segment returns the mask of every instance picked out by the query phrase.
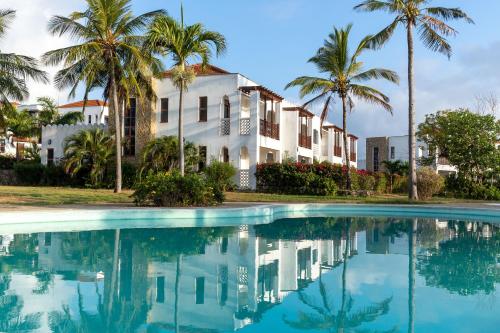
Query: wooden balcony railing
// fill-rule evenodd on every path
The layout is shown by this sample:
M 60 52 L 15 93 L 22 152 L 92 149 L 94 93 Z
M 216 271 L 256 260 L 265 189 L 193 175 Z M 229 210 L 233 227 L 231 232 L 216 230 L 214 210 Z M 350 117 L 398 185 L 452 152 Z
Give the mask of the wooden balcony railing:
M 280 129 L 279 124 L 275 124 L 271 122 L 261 119 L 260 120 L 260 133 L 263 137 L 264 136 L 278 140 L 280 140 Z
M 299 134 L 298 138 L 299 144 L 299 146 L 304 148 L 311 149 L 312 147 L 312 138 L 311 136 L 303 135 Z
M 334 156 L 338 157 L 342 157 L 342 148 L 339 146 L 334 146 Z
M 448 158 L 444 157 L 438 157 L 438 165 L 449 165 L 449 162 Z
M 357 154 L 354 152 L 350 152 L 349 160 L 355 162 L 357 161 Z

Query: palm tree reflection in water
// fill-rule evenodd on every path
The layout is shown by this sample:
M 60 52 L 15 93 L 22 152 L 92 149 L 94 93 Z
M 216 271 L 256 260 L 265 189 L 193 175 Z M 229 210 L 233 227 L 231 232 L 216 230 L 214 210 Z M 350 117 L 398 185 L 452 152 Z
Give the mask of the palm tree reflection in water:
M 321 297 L 321 301 L 317 302 L 306 294 L 303 289 L 298 292 L 299 300 L 314 312 L 308 312 L 300 311 L 298 315 L 298 320 L 290 320 L 285 317 L 283 319 L 288 325 L 296 329 L 307 330 L 322 330 L 330 332 L 359 332 L 362 325 L 377 320 L 377 318 L 388 313 L 392 297 L 387 298 L 382 301 L 354 311 L 354 300 L 347 289 L 347 267 L 350 251 L 350 234 L 352 222 L 351 218 L 345 218 L 344 225 L 344 236 L 346 243 L 343 257 L 342 280 L 342 292 L 340 309 L 336 310 L 333 304 L 334 302 L 328 294 L 327 287 L 322 278 L 322 273 L 320 270 L 319 281 L 319 290 Z M 396 332 L 396 328 L 393 328 L 382 332 Z

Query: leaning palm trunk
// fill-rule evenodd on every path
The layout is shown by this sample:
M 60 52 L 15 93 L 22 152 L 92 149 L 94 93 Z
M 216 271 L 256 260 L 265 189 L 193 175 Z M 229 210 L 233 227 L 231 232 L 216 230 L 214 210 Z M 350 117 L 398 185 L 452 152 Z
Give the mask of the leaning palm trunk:
M 414 333 L 415 302 L 415 281 L 416 259 L 416 239 L 417 235 L 418 219 L 413 219 L 411 223 L 410 229 L 409 242 L 409 260 L 408 283 L 408 313 L 409 317 L 408 326 L 408 333 Z
M 178 125 L 179 147 L 179 167 L 181 175 L 184 176 L 185 170 L 184 144 L 184 140 L 183 117 L 183 102 L 184 84 L 184 80 L 181 80 L 180 89 L 179 87 L 180 92 L 179 99 L 179 114 Z
M 351 189 L 351 185 L 350 164 L 350 157 L 349 155 L 347 139 L 348 139 L 347 130 L 347 112 L 346 97 L 344 96 L 342 97 L 343 115 L 343 139 L 345 160 L 345 164 L 347 169 L 346 174 L 346 188 L 349 192 Z
M 115 193 L 121 193 L 122 189 L 122 178 L 121 157 L 122 153 L 121 144 L 121 131 L 122 133 L 120 117 L 121 119 L 121 112 L 119 107 L 116 82 L 114 68 L 111 71 L 111 88 L 113 109 L 115 114 L 114 118 L 115 128 L 115 135 L 116 157 L 116 176 Z
M 112 270 L 111 279 L 111 283 L 109 295 L 107 314 L 107 327 L 109 328 L 111 324 L 113 307 L 118 271 L 119 252 L 120 240 L 120 236 L 121 230 L 116 228 L 115 233 L 113 253 Z
M 416 166 L 416 145 L 415 122 L 415 111 L 414 88 L 414 67 L 413 69 L 414 55 L 413 30 L 413 24 L 408 23 L 407 31 L 408 53 L 408 78 L 409 100 L 409 112 L 408 116 L 409 126 L 409 165 L 410 169 L 409 186 L 409 198 L 412 200 L 418 200 Z
M 179 306 L 180 282 L 181 272 L 182 254 L 177 255 L 176 268 L 175 289 L 174 310 L 174 319 L 175 333 L 179 333 L 178 311 Z

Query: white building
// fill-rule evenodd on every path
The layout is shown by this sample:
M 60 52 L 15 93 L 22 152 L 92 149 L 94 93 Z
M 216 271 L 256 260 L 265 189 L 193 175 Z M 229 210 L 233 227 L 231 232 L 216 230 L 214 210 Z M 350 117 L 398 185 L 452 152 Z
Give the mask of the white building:
M 86 102 L 82 101 L 79 101 L 59 106 L 58 110 L 61 115 L 64 115 L 71 112 L 83 112 L 84 116 L 84 120 L 82 124 L 94 125 L 107 124 L 109 115 L 109 108 L 107 103 L 103 101 L 99 100 L 87 100 Z
M 326 124 L 320 129 L 320 118 L 304 108 L 290 103 L 278 94 L 238 73 L 230 73 L 214 66 L 208 66 L 202 71 L 198 64 L 192 67 L 197 73 L 197 77 L 184 94 L 184 139 L 198 146 L 200 154 L 205 160 L 202 164 L 208 164 L 213 159 L 230 163 L 238 169 L 236 183 L 242 188 L 256 188 L 255 171 L 259 163 L 281 162 L 286 158 L 291 158 L 299 162 L 311 163 L 315 160 L 342 164 L 345 155 L 342 138 L 342 130 L 332 124 Z M 124 156 L 139 160 L 142 148 L 152 138 L 178 135 L 178 121 L 179 93 L 177 88 L 173 85 L 168 71 L 161 80 L 155 79 L 153 85 L 157 99 L 153 102 L 138 102 L 133 97 L 124 112 Z M 47 163 L 43 155 L 48 155 L 49 141 L 59 147 L 67 133 L 44 130 L 42 137 L 42 162 Z M 351 165 L 357 168 L 357 137 L 350 134 L 348 143 Z M 54 149 L 54 160 L 62 157 L 62 149 Z
M 381 137 L 366 138 L 366 170 L 373 172 L 384 171 L 385 168 L 382 162 L 385 161 L 409 161 L 408 135 L 401 136 Z M 431 165 L 439 174 L 446 175 L 453 173 L 457 173 L 456 167 L 450 165 L 446 157 L 436 154 Z M 425 142 L 418 140 L 417 139 L 415 156 L 417 163 L 423 158 L 430 158 L 428 146 Z

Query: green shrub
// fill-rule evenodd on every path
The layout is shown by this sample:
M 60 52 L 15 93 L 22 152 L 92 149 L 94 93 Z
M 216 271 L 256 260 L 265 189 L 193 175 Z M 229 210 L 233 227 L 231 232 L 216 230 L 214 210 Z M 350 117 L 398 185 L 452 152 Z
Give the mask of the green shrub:
M 369 174 L 357 174 L 357 178 L 358 184 L 360 190 L 371 191 L 375 190 L 376 181 L 375 177 Z
M 203 172 L 206 176 L 207 181 L 213 186 L 220 187 L 222 191 L 231 190 L 236 186 L 233 179 L 237 172 L 235 167 L 228 163 L 221 162 L 216 160 L 212 160 L 208 166 L 204 168 Z
M 167 173 L 149 174 L 136 183 L 133 197 L 136 204 L 140 206 L 145 206 L 150 205 L 168 207 L 207 206 L 217 204 L 213 188 L 209 186 L 205 178 L 197 174 L 188 174 L 183 177 L 177 170 Z
M 375 192 L 379 194 L 386 193 L 387 191 L 388 182 L 386 174 L 380 172 L 375 174 L 375 178 L 376 182 L 374 190 L 375 190 Z
M 396 193 L 400 194 L 404 193 L 408 193 L 408 176 L 393 175 L 393 180 L 392 193 Z
M 137 178 L 137 174 L 138 170 L 136 166 L 129 162 L 122 162 L 122 187 L 128 189 L 133 189 Z M 115 187 L 116 171 L 115 165 L 116 165 L 114 161 L 107 166 L 105 173 L 105 176 L 103 182 L 99 187 L 113 188 Z
M 338 187 L 334 180 L 330 178 L 322 177 L 318 175 L 312 174 L 314 175 L 309 181 L 308 185 L 312 194 L 324 196 L 331 196 L 336 194 Z
M 500 189 L 497 187 L 490 184 L 481 184 L 470 180 L 460 176 L 451 175 L 446 178 L 445 183 L 445 191 L 447 195 L 459 198 L 463 198 L 481 200 L 500 200 Z
M 43 178 L 40 183 L 47 186 L 82 186 L 84 182 L 76 178 L 72 178 L 65 172 L 64 168 L 60 165 L 50 166 L 44 167 Z
M 425 200 L 432 198 L 432 196 L 439 193 L 443 190 L 444 186 L 444 181 L 443 177 L 436 173 L 435 170 L 429 167 L 423 167 L 417 170 L 417 181 L 418 195 L 420 199 Z
M 1 155 L 0 156 L 0 170 L 12 170 L 14 167 L 15 162 L 16 164 L 16 158 L 15 156 Z
M 46 167 L 40 163 L 34 161 L 24 160 L 26 161 L 21 161 L 14 164 L 14 169 L 18 183 L 22 185 L 29 185 L 33 186 L 42 184 L 44 173 Z

